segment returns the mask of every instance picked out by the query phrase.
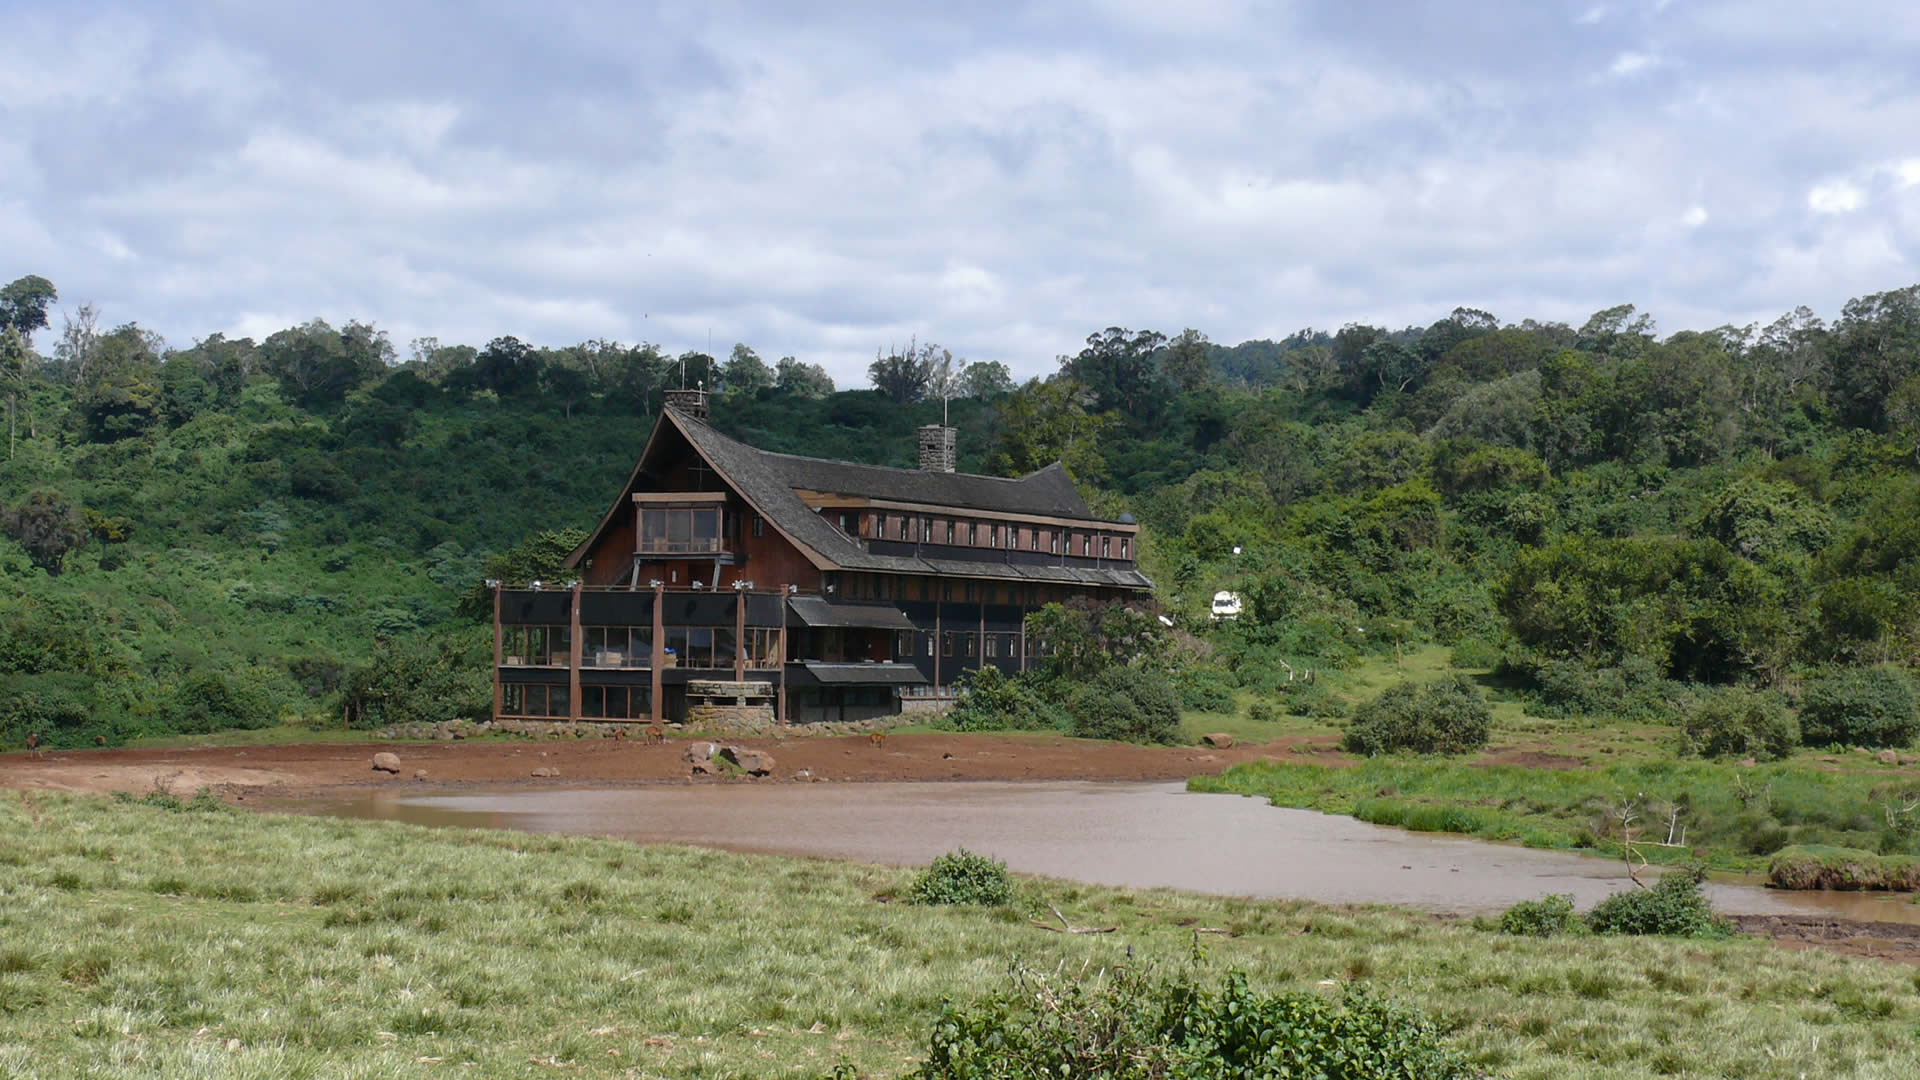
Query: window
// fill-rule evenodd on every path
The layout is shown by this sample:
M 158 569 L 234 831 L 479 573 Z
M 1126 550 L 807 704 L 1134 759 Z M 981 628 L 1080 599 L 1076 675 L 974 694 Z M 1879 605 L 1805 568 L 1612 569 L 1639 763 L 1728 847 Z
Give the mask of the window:
M 582 628 L 582 666 L 600 668 L 645 668 L 651 664 L 651 626 L 594 626 Z
M 967 543 L 971 546 L 978 546 L 978 529 L 979 527 L 977 522 L 969 522 L 967 529 Z
M 851 536 L 855 535 L 854 530 L 854 517 L 849 514 L 843 513 L 839 515 L 839 528 L 846 535 Z
M 997 523 L 989 526 L 989 546 L 996 548 L 1000 546 L 1000 527 Z
M 568 687 L 564 684 L 509 684 L 503 688 L 503 715 L 533 717 L 565 717 L 570 715 Z
M 898 518 L 898 539 L 906 542 L 909 538 L 909 522 L 907 517 L 902 516 Z
M 1129 538 L 1123 537 L 1120 540 L 1120 558 L 1126 560 L 1130 558 L 1129 551 Z
M 671 657 L 668 663 L 681 667 L 702 668 L 718 668 L 731 667 L 734 661 L 736 640 L 732 628 L 698 627 L 667 627 L 666 632 L 666 647 Z
M 502 640 L 502 666 L 552 666 L 567 667 L 571 662 L 570 627 L 561 625 L 504 626 Z
M 1060 533 L 1056 530 L 1049 530 L 1050 550 L 1052 554 L 1060 554 Z
M 1104 559 L 1111 557 L 1111 546 L 1112 538 L 1107 536 L 1102 536 L 1100 543 L 1100 557 Z
M 641 534 L 639 548 L 640 553 L 709 553 L 723 550 L 721 539 L 721 511 L 716 507 L 661 507 L 644 509 L 641 514 Z
M 895 659 L 910 658 L 913 654 L 913 633 L 909 631 L 901 631 L 896 633 L 894 655 Z
M 933 522 L 931 518 L 922 518 L 920 521 L 920 541 L 923 543 L 929 543 L 933 542 L 934 531 L 933 530 Z
M 757 538 L 763 536 L 764 522 L 763 518 L 759 514 L 754 514 L 752 521 L 752 535 Z
M 970 633 L 962 634 L 963 640 L 963 654 L 965 658 L 973 658 L 976 654 L 976 635 Z
M 956 538 L 956 523 L 951 520 L 947 520 L 945 524 L 945 541 L 947 545 L 954 545 Z
M 952 658 L 955 654 L 955 644 L 956 632 L 950 632 L 943 634 L 942 647 L 942 657 Z
M 986 635 L 985 646 L 985 656 L 990 659 L 996 659 L 998 656 L 998 635 L 992 634 Z
M 1090 534 L 1081 534 L 1081 553 L 1083 557 L 1091 555 L 1091 548 L 1092 540 Z
M 1041 531 L 1037 527 L 1030 530 L 1030 550 L 1038 551 L 1040 546 L 1040 535 Z
M 1018 546 L 1018 538 L 1019 530 L 1017 526 L 1010 526 L 1007 527 L 1006 540 L 1006 547 L 1010 550 L 1015 550 Z

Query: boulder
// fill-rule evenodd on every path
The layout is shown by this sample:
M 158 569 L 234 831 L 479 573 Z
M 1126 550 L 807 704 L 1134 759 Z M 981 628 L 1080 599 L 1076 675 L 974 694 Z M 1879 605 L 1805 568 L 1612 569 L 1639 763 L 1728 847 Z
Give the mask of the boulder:
M 1757 767 L 1757 759 L 1749 757 L 1742 760 L 1738 763 L 1740 767 L 1747 768 L 1753 768 Z
M 428 771 L 424 769 L 416 769 L 413 774 L 413 779 L 417 781 L 424 781 L 428 779 Z
M 697 764 L 709 761 L 714 757 L 719 748 L 716 744 L 709 742 L 692 742 L 687 744 L 683 752 L 683 759 L 690 763 Z
M 720 759 L 732 764 L 751 775 L 758 776 L 770 775 L 775 765 L 772 755 L 765 752 L 730 745 L 719 748 L 717 755 Z
M 557 768 L 549 766 L 544 766 L 533 769 L 531 775 L 536 778 L 555 778 L 559 776 L 560 772 Z
M 1899 755 L 1896 750 L 1889 749 L 1885 749 L 1878 752 L 1876 759 L 1880 764 L 1892 766 L 1899 764 Z
M 1230 734 L 1217 732 L 1203 735 L 1203 741 L 1209 746 L 1222 749 L 1229 748 L 1234 745 L 1234 738 Z
M 379 752 L 372 757 L 371 764 L 373 771 L 381 771 L 393 774 L 399 774 L 401 767 L 400 758 L 396 754 L 389 752 Z

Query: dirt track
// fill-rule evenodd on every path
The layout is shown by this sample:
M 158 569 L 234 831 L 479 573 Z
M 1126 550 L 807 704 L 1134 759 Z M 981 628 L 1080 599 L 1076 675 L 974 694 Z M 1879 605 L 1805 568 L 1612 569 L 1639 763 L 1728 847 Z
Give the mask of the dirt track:
M 531 741 L 382 742 L 147 750 L 83 750 L 0 755 L 0 786 L 95 793 L 151 790 L 159 781 L 181 795 L 207 785 L 233 796 L 297 797 L 348 787 L 395 784 L 441 788 L 476 783 L 614 784 L 686 782 L 690 771 L 682 753 L 692 740 L 674 739 L 657 746 L 639 740 L 583 739 Z M 1220 749 L 1092 743 L 1047 736 L 898 734 L 877 745 L 866 736 L 734 739 L 727 742 L 769 753 L 775 761 L 770 783 L 809 778 L 834 782 L 948 780 L 1172 780 L 1219 772 L 1234 763 L 1281 756 L 1300 761 L 1299 750 L 1331 749 L 1332 739 L 1294 740 Z M 372 754 L 393 751 L 403 764 L 397 777 L 371 770 Z M 557 778 L 533 779 L 537 767 L 558 770 Z M 426 770 L 425 782 L 413 779 L 416 770 Z

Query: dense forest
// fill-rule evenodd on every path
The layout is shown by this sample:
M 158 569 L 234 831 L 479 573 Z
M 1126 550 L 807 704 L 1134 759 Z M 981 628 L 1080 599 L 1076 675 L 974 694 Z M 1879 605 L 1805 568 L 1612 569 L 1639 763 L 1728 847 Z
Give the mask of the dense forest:
M 505 335 L 477 347 L 416 339 L 401 352 L 373 325 L 308 322 L 257 341 L 215 335 L 182 348 L 81 304 L 53 323 L 54 284 L 30 275 L 0 289 L 0 382 L 9 426 L 0 493 L 0 745 L 34 730 L 59 743 L 117 742 L 142 734 L 365 716 L 368 698 L 410 686 L 425 713 L 483 707 L 487 675 L 477 582 L 535 570 L 600 513 L 637 454 L 666 388 L 698 382 L 716 391 L 715 426 L 768 449 L 902 465 L 912 462 L 914 427 L 948 413 L 962 432 L 961 468 L 1016 475 L 1060 458 L 1102 509 L 1135 513 L 1161 604 L 1203 635 L 1209 662 L 1244 688 L 1279 693 L 1287 665 L 1335 667 L 1368 653 L 1434 640 L 1486 658 L 1566 708 L 1659 709 L 1667 686 L 1739 686 L 1790 694 L 1806 677 L 1837 667 L 1911 664 L 1920 625 L 1920 285 L 1852 300 L 1830 324 L 1803 307 L 1769 324 L 1666 334 L 1630 305 L 1600 311 L 1578 327 L 1459 309 L 1427 327 L 1358 326 L 1223 347 L 1200 334 L 1102 329 L 1050 376 L 1016 385 L 1000 364 L 962 364 L 930 342 L 879 350 L 864 389 L 838 391 L 821 368 L 788 356 L 769 364 L 745 344 L 724 358 L 602 341 L 540 348 Z M 1223 587 L 1247 596 L 1249 616 L 1221 631 L 1204 630 L 1207 598 Z

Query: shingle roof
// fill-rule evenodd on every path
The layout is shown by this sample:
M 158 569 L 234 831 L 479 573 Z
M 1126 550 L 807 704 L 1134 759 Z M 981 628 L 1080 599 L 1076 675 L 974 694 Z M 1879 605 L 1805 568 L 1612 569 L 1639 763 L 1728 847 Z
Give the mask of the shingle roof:
M 671 423 L 695 449 L 779 530 L 832 565 L 844 569 L 1102 585 L 1142 589 L 1152 588 L 1150 580 L 1135 570 L 1021 565 L 1003 562 L 940 560 L 908 556 L 871 554 L 798 497 L 795 489 L 950 506 L 981 511 L 1098 521 L 1058 462 L 1017 480 L 956 473 L 938 473 L 847 463 L 764 451 L 726 437 L 700 421 L 669 407 L 662 412 L 660 424 Z M 595 538 L 621 506 L 617 503 L 595 531 Z M 570 566 L 591 546 L 592 538 L 570 557 Z

